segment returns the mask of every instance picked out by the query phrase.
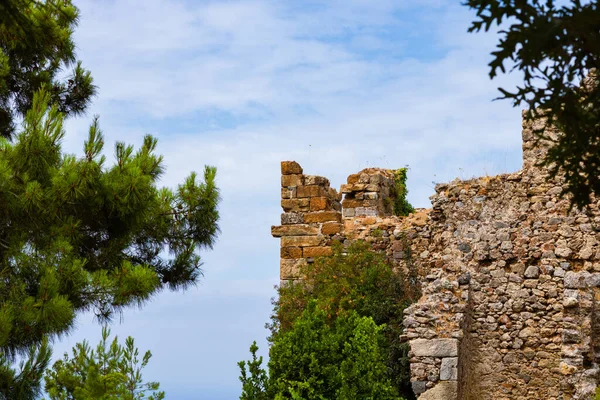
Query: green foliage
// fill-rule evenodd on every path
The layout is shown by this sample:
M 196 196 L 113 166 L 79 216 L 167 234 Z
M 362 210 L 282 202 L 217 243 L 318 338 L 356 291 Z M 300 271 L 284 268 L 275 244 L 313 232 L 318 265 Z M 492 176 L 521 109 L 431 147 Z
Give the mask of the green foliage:
M 46 339 L 38 346 L 31 346 L 25 357 L 20 363 L 18 373 L 13 369 L 12 362 L 4 356 L 0 356 L 0 399 L 4 400 L 19 399 L 37 399 L 41 394 L 41 381 L 45 370 L 51 358 L 51 350 Z
M 554 1 L 526 0 L 521 1 L 505 0 L 466 0 L 465 5 L 476 11 L 477 18 L 469 28 L 469 32 L 488 31 L 493 24 L 507 21 L 508 28 L 499 32 L 501 37 L 490 64 L 490 77 L 494 78 L 499 70 L 505 72 L 505 62 L 509 63 L 524 75 L 524 84 L 511 91 L 501 88 L 501 99 L 510 99 L 515 106 L 525 103 L 528 107 L 527 119 L 544 118 L 565 134 L 554 142 L 542 163 L 550 167 L 551 175 L 565 174 L 567 186 L 563 194 L 571 192 L 573 204 L 584 206 L 590 203 L 590 195 L 600 193 L 600 87 L 597 74 L 591 72 L 600 70 L 600 6 L 598 1 L 583 2 L 579 0 L 573 0 L 562 6 L 556 6 Z M 579 85 L 588 73 L 590 81 L 587 85 Z M 544 138 L 542 127 L 534 132 L 539 138 Z
M 393 195 L 395 196 L 394 205 L 394 214 L 400 216 L 406 216 L 413 212 L 414 212 L 414 207 L 410 204 L 406 198 L 408 191 L 406 184 L 408 168 L 404 167 L 394 171 L 394 180 Z
M 150 136 L 145 137 L 142 147 L 137 151 L 121 142 L 116 144 L 116 165 L 107 166 L 101 152 L 105 143 L 96 119 L 91 126 L 88 139 L 84 145 L 84 157 L 78 158 L 61 152 L 63 116 L 56 105 L 49 107 L 50 95 L 40 90 L 34 98 L 32 109 L 26 114 L 22 130 L 13 144 L 2 138 L 0 143 L 0 357 L 12 363 L 16 356 L 40 345 L 45 338 L 66 333 L 70 330 L 77 312 L 93 309 L 101 320 L 110 319 L 112 314 L 132 305 L 140 306 L 160 290 L 185 288 L 194 284 L 201 273 L 198 249 L 212 246 L 218 232 L 217 226 L 219 193 L 215 185 L 215 168 L 205 167 L 203 183 L 192 173 L 176 191 L 157 187 L 157 182 L 163 171 L 162 158 L 154 153 L 157 141 Z M 0 388 L 14 386 L 9 382 L 0 382 Z
M 72 350 L 72 357 L 65 353 L 63 359 L 57 361 L 45 377 L 45 388 L 51 400 L 90 400 L 94 399 L 111 400 L 139 400 L 143 399 L 154 400 L 164 399 L 165 393 L 159 390 L 159 382 L 143 382 L 141 371 L 148 363 L 151 357 L 151 352 L 147 351 L 141 359 L 132 337 L 127 338 L 124 346 L 119 345 L 117 336 L 108 346 L 110 331 L 106 326 L 102 331 L 102 338 L 95 351 L 91 349 L 86 341 L 77 344 Z
M 399 340 L 402 330 L 403 309 L 420 296 L 417 285 L 410 285 L 403 275 L 394 271 L 383 254 L 372 251 L 367 243 L 355 242 L 345 250 L 339 243 L 333 246 L 333 256 L 318 258 L 314 264 L 307 265 L 303 270 L 305 275 L 301 283 L 290 283 L 279 287 L 279 296 L 275 304 L 270 326 L 271 332 L 270 339 L 274 347 L 281 335 L 295 328 L 296 321 L 300 318 L 310 302 L 314 302 L 316 307 L 324 312 L 327 323 L 332 326 L 338 318 L 346 318 L 352 311 L 363 317 L 370 318 L 380 327 L 384 339 L 382 344 L 387 366 L 387 376 L 406 398 L 411 398 L 412 392 L 409 382 L 408 347 Z
M 237 362 L 241 372 L 240 380 L 242 384 L 242 393 L 239 400 L 269 400 L 270 398 L 267 392 L 269 386 L 267 372 L 262 368 L 263 356 L 257 358 L 256 353 L 258 351 L 258 347 L 254 341 L 250 348 L 250 351 L 252 355 L 252 360 Z
M 57 105 L 59 111 L 66 115 L 79 115 L 86 109 L 96 92 L 90 73 L 83 68 L 80 61 L 76 61 L 75 46 L 71 37 L 78 20 L 78 9 L 68 0 L 1 0 L 0 5 L 0 136 L 10 138 L 14 135 L 15 129 L 14 119 L 18 116 L 22 116 L 32 107 L 34 94 L 40 87 L 46 87 L 53 103 Z M 58 78 L 68 68 L 72 68 L 72 73 L 63 80 Z
M 270 398 L 279 399 L 336 399 L 343 400 L 366 399 L 394 399 L 399 398 L 388 377 L 381 344 L 383 340 L 382 327 L 378 327 L 370 317 L 360 317 L 356 311 L 347 312 L 330 324 L 327 312 L 318 307 L 315 301 L 311 301 L 294 324 L 293 328 L 278 335 L 271 347 L 269 365 L 270 376 L 269 389 Z

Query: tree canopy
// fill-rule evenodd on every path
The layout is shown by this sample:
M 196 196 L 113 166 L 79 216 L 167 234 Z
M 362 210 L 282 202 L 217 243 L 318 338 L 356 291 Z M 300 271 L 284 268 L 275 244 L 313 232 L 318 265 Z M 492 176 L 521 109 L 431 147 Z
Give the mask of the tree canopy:
M 16 126 L 15 122 L 32 107 L 34 93 L 42 87 L 46 88 L 52 101 L 65 116 L 78 115 L 85 111 L 96 91 L 90 72 L 83 68 L 81 62 L 77 60 L 72 35 L 78 21 L 78 9 L 68 0 L 0 0 L 0 136 L 10 138 L 14 136 Z M 64 78 L 66 69 L 71 69 L 71 73 Z
M 104 326 L 102 333 L 102 338 L 95 350 L 91 349 L 87 341 L 77 344 L 72 350 L 72 358 L 66 352 L 61 360 L 56 361 L 45 377 L 45 388 L 51 400 L 90 400 L 94 399 L 111 400 L 159 400 L 165 398 L 165 393 L 159 390 L 160 386 L 158 382 L 144 382 L 142 376 L 142 369 L 147 366 L 152 355 L 150 351 L 146 351 L 140 360 L 138 350 L 132 337 L 126 338 L 124 346 L 119 344 L 118 337 L 114 337 L 113 341 L 109 343 L 110 330 Z
M 468 0 L 463 4 L 476 11 L 476 18 L 469 29 L 470 32 L 487 31 L 493 26 L 503 24 L 506 28 L 499 31 L 500 39 L 490 64 L 490 77 L 494 78 L 500 71 L 504 73 L 507 67 L 522 72 L 525 84 L 514 89 L 499 88 L 503 99 L 511 100 L 514 105 L 526 104 L 529 109 L 527 119 L 539 118 L 558 128 L 563 133 L 556 141 L 544 135 L 544 126 L 534 132 L 538 137 L 554 141 L 542 163 L 550 167 L 551 175 L 564 174 L 566 179 L 566 193 L 571 193 L 574 205 L 583 206 L 589 204 L 592 194 L 600 194 L 600 87 L 596 71 L 600 71 L 600 11 L 598 0 L 586 1 L 572 0 L 566 5 L 558 6 L 554 0 Z
M 97 119 L 91 125 L 82 158 L 61 151 L 64 117 L 56 105 L 50 106 L 51 94 L 40 90 L 34 97 L 32 109 L 25 116 L 23 128 L 13 143 L 0 138 L 0 361 L 7 364 L 15 360 L 15 356 L 38 346 L 47 338 L 70 331 L 77 312 L 93 310 L 101 320 L 110 319 L 111 315 L 128 306 L 142 304 L 163 288 L 175 290 L 193 285 L 201 274 L 199 249 L 212 247 L 218 233 L 218 210 L 219 193 L 215 184 L 216 168 L 205 167 L 203 181 L 194 172 L 174 191 L 156 186 L 164 170 L 162 157 L 155 154 L 157 139 L 147 135 L 140 149 L 118 142 L 115 147 L 115 165 L 107 165 L 103 154 L 104 141 Z M 0 382 L 0 387 L 15 384 Z

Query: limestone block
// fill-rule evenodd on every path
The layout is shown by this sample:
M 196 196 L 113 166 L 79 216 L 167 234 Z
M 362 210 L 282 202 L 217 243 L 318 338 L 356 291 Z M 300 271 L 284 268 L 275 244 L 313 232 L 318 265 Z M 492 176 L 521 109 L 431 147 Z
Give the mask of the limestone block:
M 363 206 L 363 200 L 360 200 L 352 198 L 345 198 L 342 202 L 342 207 L 345 208 L 354 208 Z
M 330 204 L 330 201 L 328 197 L 314 197 L 310 198 L 310 211 L 320 211 L 328 209 Z
M 315 197 L 323 196 L 327 196 L 327 190 L 321 186 L 315 185 L 304 185 L 296 187 L 296 195 L 298 198 Z
M 291 175 L 282 175 L 281 180 L 281 186 L 284 187 L 298 186 L 303 185 L 304 182 L 303 175 L 299 174 L 295 174 Z
M 419 396 L 417 400 L 457 400 L 458 396 L 458 386 L 456 381 L 441 381 L 435 386 Z
M 304 221 L 304 214 L 300 213 L 289 212 L 287 213 L 282 213 L 281 216 L 281 224 L 283 225 L 298 224 L 302 224 Z
M 350 184 L 358 183 L 358 182 L 360 178 L 360 174 L 356 173 L 358 174 L 353 174 L 347 177 L 347 183 Z
M 441 363 L 440 372 L 440 380 L 445 381 L 453 380 L 457 380 L 457 369 L 458 357 L 450 357 L 446 358 L 443 358 Z
M 330 182 L 327 178 L 319 176 L 311 175 L 305 175 L 304 181 L 305 185 L 318 185 L 324 187 L 328 187 L 330 186 Z
M 376 207 L 358 207 L 356 208 L 355 209 L 355 215 L 358 216 L 378 216 L 378 212 Z
M 341 218 L 342 216 L 340 212 L 334 211 L 325 211 L 321 212 L 311 212 L 304 215 L 304 223 L 311 223 L 328 222 L 332 221 L 341 222 Z
M 282 247 L 280 250 L 280 258 L 285 259 L 297 259 L 302 258 L 302 248 L 298 247 Z
M 309 199 L 306 198 L 302 199 L 281 199 L 281 205 L 284 211 L 291 212 L 308 211 L 310 203 Z
M 345 217 L 354 217 L 355 215 L 355 209 L 353 208 L 343 208 L 342 210 L 344 218 Z
M 324 240 L 324 236 L 285 236 L 281 238 L 281 247 L 307 247 L 318 246 L 322 244 Z
M 280 280 L 286 280 L 298 278 L 300 275 L 301 268 L 306 265 L 306 259 L 280 259 Z
M 411 350 L 415 357 L 458 357 L 458 339 L 445 338 L 443 339 L 417 339 L 410 341 Z
M 328 246 L 324 247 L 317 246 L 315 247 L 304 247 L 303 250 L 303 257 L 313 257 L 328 256 L 332 254 L 332 248 Z
M 298 174 L 302 174 L 303 172 L 302 168 L 297 162 L 293 161 L 282 161 L 281 164 L 281 171 L 282 175 Z
M 317 235 L 319 234 L 319 230 L 318 226 L 314 226 L 303 224 L 298 224 L 294 225 L 271 226 L 271 235 L 275 237 L 290 236 L 306 236 Z
M 340 223 L 334 222 L 323 223 L 321 230 L 321 233 L 325 235 L 329 235 L 336 234 L 341 232 L 344 226 Z
M 281 198 L 284 199 L 291 199 L 296 197 L 296 188 L 294 187 L 282 187 L 281 190 Z
M 570 288 L 575 289 L 584 288 L 587 286 L 586 281 L 590 274 L 586 271 L 578 272 L 569 271 L 565 274 L 564 281 L 564 288 Z

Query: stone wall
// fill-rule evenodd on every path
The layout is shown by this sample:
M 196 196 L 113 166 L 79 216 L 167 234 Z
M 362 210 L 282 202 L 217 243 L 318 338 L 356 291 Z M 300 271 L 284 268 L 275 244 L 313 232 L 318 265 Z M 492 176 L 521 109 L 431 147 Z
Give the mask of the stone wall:
M 560 198 L 563 179 L 548 180 L 546 170 L 537 166 L 548 146 L 534 139 L 531 125 L 523 123 L 523 170 L 514 173 L 437 185 L 430 210 L 418 210 L 408 217 L 391 216 L 393 173 L 387 170 L 367 169 L 350 176 L 340 190 L 345 196 L 343 202 L 326 178 L 304 175 L 296 162 L 282 162 L 282 226 L 272 227 L 272 235 L 281 238 L 281 280 L 301 279 L 302 266 L 313 261 L 315 256 L 329 254 L 332 241 L 366 240 L 377 250 L 383 251 L 397 267 L 415 271 L 421 283 L 422 298 L 406 310 L 404 339 L 411 345 L 411 380 L 420 400 L 437 399 L 591 399 L 597 385 L 600 354 L 600 321 L 598 312 L 600 296 L 600 216 L 596 202 L 585 211 L 569 210 L 569 200 Z M 549 131 L 550 138 L 558 133 Z

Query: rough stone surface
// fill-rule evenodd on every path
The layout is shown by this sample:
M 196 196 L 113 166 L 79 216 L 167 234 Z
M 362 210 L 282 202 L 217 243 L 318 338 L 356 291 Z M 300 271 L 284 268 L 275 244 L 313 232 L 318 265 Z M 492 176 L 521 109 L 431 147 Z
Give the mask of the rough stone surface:
M 412 354 L 417 357 L 454 357 L 458 355 L 458 339 L 415 339 L 410 342 L 410 346 Z
M 433 388 L 428 390 L 424 393 L 419 396 L 417 400 L 456 400 L 458 395 L 458 390 L 457 383 L 452 381 L 443 381 L 436 384 Z
M 453 380 L 457 380 L 457 375 L 458 357 L 449 357 L 447 358 L 443 358 L 441 363 L 440 372 L 440 380 L 443 381 Z
M 403 339 L 411 343 L 410 366 L 412 386 L 419 399 L 485 400 L 567 400 L 590 399 L 598 383 L 600 357 L 600 271 L 600 201 L 594 199 L 584 212 L 570 206 L 568 198 L 560 197 L 565 180 L 560 176 L 550 179 L 547 170 L 537 165 L 547 150 L 547 144 L 536 140 L 532 130 L 539 121 L 523 123 L 523 168 L 518 172 L 435 185 L 431 209 L 418 209 L 407 217 L 396 217 L 391 214 L 393 171 L 372 168 L 351 175 L 341 189 L 345 199 L 329 186 L 327 178 L 316 179 L 298 172 L 299 168 L 285 167 L 289 174 L 282 175 L 282 226 L 302 225 L 299 231 L 278 227 L 272 228 L 283 246 L 280 272 L 282 281 L 302 279 L 302 267 L 315 259 L 307 254 L 326 253 L 335 240 L 346 246 L 357 240 L 368 241 L 373 249 L 384 253 L 396 269 L 420 282 L 418 301 L 405 310 Z M 298 187 L 316 185 L 320 188 L 301 189 L 301 194 L 312 196 L 298 198 Z M 546 137 L 555 138 L 561 133 L 546 128 Z M 314 198 L 314 204 L 324 208 L 318 211 L 310 210 Z

